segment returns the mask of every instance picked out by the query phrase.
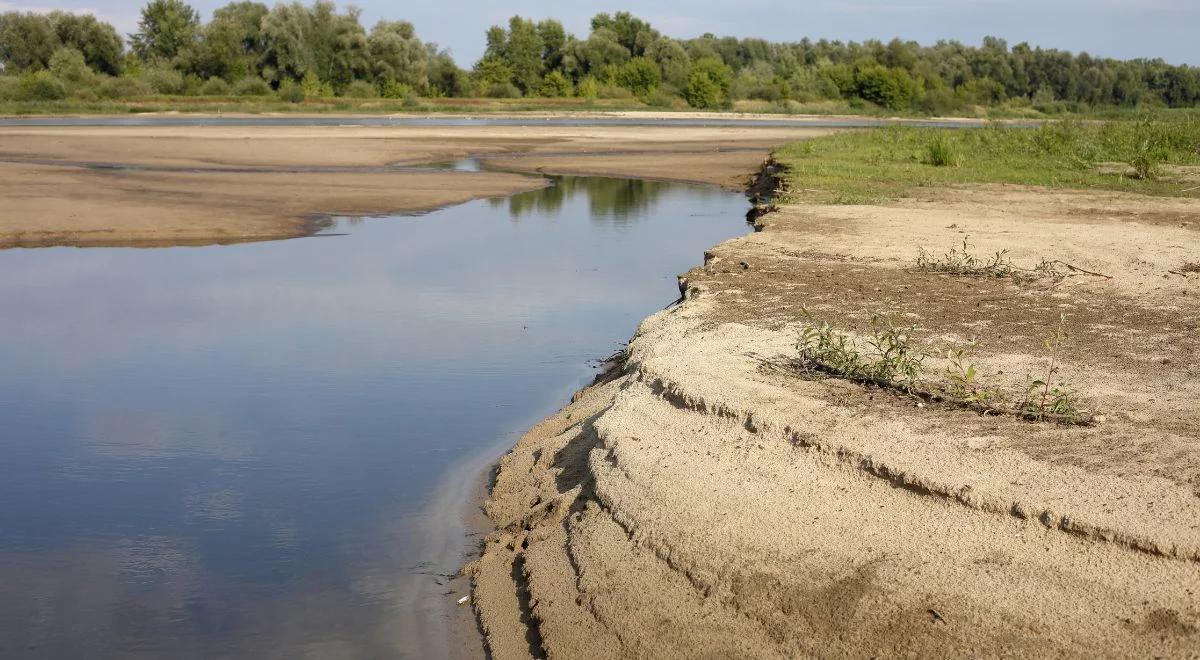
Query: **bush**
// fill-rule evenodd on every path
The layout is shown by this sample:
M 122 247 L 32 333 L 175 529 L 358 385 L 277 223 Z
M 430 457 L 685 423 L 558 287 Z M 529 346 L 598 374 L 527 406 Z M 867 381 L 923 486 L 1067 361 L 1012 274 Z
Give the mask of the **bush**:
M 630 60 L 621 66 L 614 77 L 616 84 L 640 96 L 648 94 L 659 86 L 662 81 L 661 73 L 657 64 L 644 57 L 637 57 Z
M 18 96 L 20 100 L 39 101 L 46 101 L 61 100 L 67 96 L 67 90 L 66 85 L 55 77 L 49 72 L 45 70 L 23 76 L 20 81 Z
M 0 101 L 11 101 L 18 100 L 20 93 L 20 81 L 17 77 L 0 75 Z
M 901 110 L 908 109 L 920 94 L 920 86 L 904 69 L 890 69 L 881 65 L 869 65 L 856 69 L 855 76 L 858 95 L 864 99 L 892 110 Z
M 56 50 L 49 61 L 49 71 L 60 80 L 73 85 L 90 85 L 94 79 L 94 73 L 86 64 L 83 54 L 74 48 L 63 47 Z
M 577 86 L 576 91 L 577 96 L 591 100 L 596 99 L 599 92 L 597 83 L 594 77 L 588 76 L 581 80 Z
M 141 80 L 134 78 L 123 76 L 115 78 L 108 78 L 99 85 L 99 94 L 102 98 L 113 99 L 121 99 L 147 95 L 152 90 Z
M 142 79 L 155 94 L 174 95 L 183 94 L 185 85 L 183 77 L 178 71 L 169 68 L 158 67 L 145 69 L 141 75 Z
M 696 62 L 689 77 L 687 89 L 685 95 L 689 105 L 695 108 L 717 108 L 726 106 L 729 102 L 729 94 L 733 78 L 733 73 L 731 68 L 716 58 L 702 58 Z
M 392 99 L 402 99 L 408 96 L 412 90 L 408 85 L 392 80 L 384 80 L 379 85 L 379 93 L 383 98 Z
M 687 103 L 677 94 L 673 93 L 664 88 L 660 88 L 643 97 L 643 101 L 648 105 L 659 108 L 678 109 L 686 108 Z
M 553 70 L 544 77 L 542 84 L 539 90 L 540 95 L 546 97 L 566 97 L 571 96 L 573 90 L 571 83 L 559 70 Z
M 359 80 L 355 80 L 346 86 L 342 91 L 340 95 L 346 98 L 375 98 L 378 94 L 375 86 L 367 82 Z
M 230 85 L 223 79 L 218 77 L 211 77 L 199 88 L 199 93 L 204 96 L 228 96 L 231 91 Z
M 522 96 L 520 89 L 510 82 L 502 82 L 498 83 L 493 83 L 485 85 L 484 90 L 485 96 L 492 98 L 518 98 Z
M 281 100 L 290 103 L 300 103 L 304 101 L 306 96 L 302 86 L 291 80 L 284 80 L 280 85 L 278 91 L 278 95 Z
M 270 94 L 272 90 L 269 84 L 260 78 L 254 77 L 247 77 L 237 82 L 233 88 L 233 94 L 237 96 L 266 96 Z
M 600 84 L 597 91 L 598 97 L 604 99 L 627 100 L 634 98 L 634 93 L 627 88 L 612 84 Z

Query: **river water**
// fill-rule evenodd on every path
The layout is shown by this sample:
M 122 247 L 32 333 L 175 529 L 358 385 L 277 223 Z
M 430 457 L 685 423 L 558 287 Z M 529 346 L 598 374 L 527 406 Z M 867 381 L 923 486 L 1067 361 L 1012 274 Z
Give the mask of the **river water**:
M 706 247 L 744 232 L 745 197 L 711 188 L 631 180 L 566 176 L 544 190 L 460 205 L 424 215 L 336 220 L 325 237 L 197 248 L 50 248 L 0 251 L 0 453 L 0 658 L 420 658 L 446 652 L 445 640 L 416 638 L 455 634 L 431 617 L 466 591 L 445 582 L 472 542 L 435 500 L 479 475 L 462 466 L 482 465 L 512 445 L 525 427 L 560 406 L 595 374 L 595 360 L 616 351 L 643 318 L 677 297 L 676 275 L 699 262 Z

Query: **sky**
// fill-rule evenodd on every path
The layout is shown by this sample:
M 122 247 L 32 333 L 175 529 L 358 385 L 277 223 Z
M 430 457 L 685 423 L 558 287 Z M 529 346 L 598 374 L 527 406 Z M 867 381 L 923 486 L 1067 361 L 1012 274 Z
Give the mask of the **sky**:
M 720 36 L 759 37 L 774 41 L 794 41 L 804 37 L 848 41 L 875 38 L 887 41 L 894 37 L 930 45 L 940 39 L 954 39 L 977 46 L 986 34 L 1006 38 L 1011 45 L 1027 40 L 1030 44 L 1123 59 L 1160 57 L 1171 63 L 1200 65 L 1200 0 L 807 0 L 641 0 L 637 3 L 531 0 L 456 0 L 452 2 L 396 2 L 392 0 L 362 0 L 338 5 L 361 7 L 364 24 L 368 27 L 381 18 L 410 20 L 421 38 L 449 49 L 461 66 L 470 66 L 482 53 L 485 29 L 515 14 L 536 19 L 552 17 L 561 20 L 570 32 L 586 37 L 590 17 L 599 12 L 630 11 L 671 37 L 688 38 L 711 32 Z M 0 0 L 0 11 L 63 9 L 93 13 L 126 34 L 135 30 L 141 2 L 109 0 Z M 229 0 L 192 0 L 206 21 L 214 8 L 227 4 Z

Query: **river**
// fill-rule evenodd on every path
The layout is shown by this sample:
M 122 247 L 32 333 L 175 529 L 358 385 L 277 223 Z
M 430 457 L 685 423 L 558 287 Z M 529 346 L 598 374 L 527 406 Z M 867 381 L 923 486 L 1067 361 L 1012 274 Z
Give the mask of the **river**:
M 455 628 L 439 618 L 467 587 L 448 580 L 476 541 L 451 504 L 473 493 L 483 467 L 506 450 L 526 427 L 561 406 L 635 330 L 639 321 L 677 297 L 676 275 L 698 263 L 706 247 L 747 231 L 745 197 L 717 189 L 669 183 L 565 176 L 546 189 L 464 204 L 418 216 L 336 219 L 324 235 L 294 240 L 207 247 L 0 250 L 0 421 L 0 656 L 39 658 L 421 658 L 453 652 Z

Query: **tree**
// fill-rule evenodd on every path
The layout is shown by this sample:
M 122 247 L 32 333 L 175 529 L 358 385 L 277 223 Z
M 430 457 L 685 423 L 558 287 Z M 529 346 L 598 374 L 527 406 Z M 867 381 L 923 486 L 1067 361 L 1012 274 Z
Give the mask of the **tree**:
M 212 21 L 201 30 L 199 42 L 189 63 L 190 71 L 202 78 L 218 77 L 231 81 L 237 81 L 244 77 L 258 74 L 259 60 L 263 53 L 262 20 L 270 12 L 265 5 L 254 2 L 235 2 L 215 10 Z
M 0 63 L 7 72 L 37 71 L 47 67 L 50 59 L 60 43 L 47 16 L 28 12 L 8 12 L 0 15 Z
M 124 45 L 120 36 L 112 25 L 99 21 L 96 17 L 89 14 L 76 14 L 55 11 L 50 13 L 48 17 L 58 40 L 62 46 L 75 49 L 82 55 L 85 62 L 94 71 L 110 75 L 119 75 L 122 69 Z
M 142 9 L 137 32 L 131 35 L 131 44 L 136 55 L 144 61 L 161 60 L 170 61 L 194 46 L 198 37 L 200 20 L 196 10 L 180 0 L 152 0 Z
M 689 77 L 686 93 L 686 99 L 691 107 L 702 108 L 712 108 L 719 107 L 727 103 L 733 78 L 733 72 L 731 68 L 716 58 L 705 58 L 696 62 Z
M 372 29 L 367 41 L 373 76 L 378 84 L 386 84 L 389 80 L 414 87 L 424 87 L 428 84 L 429 62 L 430 58 L 428 49 L 416 36 L 412 24 L 405 21 L 380 21 Z
M 572 91 L 572 84 L 560 70 L 553 70 L 543 78 L 542 84 L 539 90 L 540 95 L 546 97 L 566 97 L 571 95 Z

